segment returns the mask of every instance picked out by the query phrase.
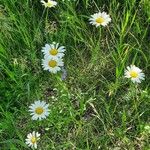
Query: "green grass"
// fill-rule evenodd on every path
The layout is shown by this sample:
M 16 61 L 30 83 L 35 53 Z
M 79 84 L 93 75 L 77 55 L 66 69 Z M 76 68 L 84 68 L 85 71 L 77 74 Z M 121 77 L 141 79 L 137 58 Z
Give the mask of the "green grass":
M 31 149 L 26 146 L 25 141 L 27 134 L 34 130 L 41 133 L 41 139 L 38 145 L 39 149 L 44 150 L 106 150 L 115 150 L 116 147 L 119 150 L 149 150 L 149 133 L 144 128 L 145 125 L 150 125 L 150 121 L 149 117 L 150 111 L 150 33 L 150 4 L 149 0 L 81 0 L 76 2 L 60 1 L 57 7 L 50 9 L 44 9 L 39 0 L 2 0 L 0 7 L 0 44 L 0 123 L 0 150 L 22 150 Z M 65 81 L 60 80 L 60 74 L 55 75 L 43 70 L 41 66 L 41 60 L 43 56 L 41 49 L 46 43 L 51 43 L 54 41 L 59 42 L 67 48 L 64 60 L 68 75 Z M 32 121 L 28 109 L 29 105 L 37 99 L 44 100 L 50 105 L 50 115 L 46 120 L 38 121 Z M 129 64 L 134 64 L 143 70 L 146 76 L 145 81 L 138 85 L 133 84 L 128 80 L 124 78 L 124 71 Z M 112 18 L 112 22 L 106 27 L 101 27 L 97 28 L 89 24 L 89 16 L 100 10 L 108 12 Z

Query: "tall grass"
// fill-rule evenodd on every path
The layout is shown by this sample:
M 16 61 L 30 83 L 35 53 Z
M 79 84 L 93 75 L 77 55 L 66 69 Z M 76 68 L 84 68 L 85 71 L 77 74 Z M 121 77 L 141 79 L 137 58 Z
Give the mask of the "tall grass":
M 24 143 L 27 133 L 33 130 L 38 130 L 42 135 L 39 145 L 39 149 L 46 150 L 52 149 L 61 150 L 86 150 L 109 149 L 113 150 L 114 148 L 131 150 L 134 149 L 148 150 L 150 148 L 148 144 L 148 138 L 149 134 L 145 131 L 144 126 L 149 124 L 149 118 L 150 80 L 149 76 L 150 72 L 150 4 L 149 0 L 115 0 L 111 1 L 107 0 L 101 0 L 67 1 L 63 2 L 60 0 L 59 4 L 56 8 L 46 9 L 42 6 L 39 0 L 24 0 L 20 1 L 14 0 L 2 0 L 0 7 L 0 27 L 1 31 L 0 46 L 0 98 L 1 102 L 0 111 L 0 146 L 2 150 L 19 150 L 28 149 Z M 68 75 L 65 81 L 60 80 L 59 75 L 54 75 L 42 70 L 41 63 L 42 56 L 41 49 L 46 43 L 51 43 L 54 41 L 58 42 L 65 46 L 67 50 L 65 56 L 65 66 Z M 50 104 L 51 115 L 47 120 L 40 122 L 32 122 L 28 111 L 28 107 L 33 101 L 38 99 L 45 100 Z M 124 70 L 129 64 L 134 64 L 142 69 L 146 75 L 146 79 L 140 85 L 136 86 L 124 78 Z M 90 25 L 88 20 L 90 16 L 99 10 L 108 12 L 112 18 L 112 22 L 106 27 L 96 28 Z

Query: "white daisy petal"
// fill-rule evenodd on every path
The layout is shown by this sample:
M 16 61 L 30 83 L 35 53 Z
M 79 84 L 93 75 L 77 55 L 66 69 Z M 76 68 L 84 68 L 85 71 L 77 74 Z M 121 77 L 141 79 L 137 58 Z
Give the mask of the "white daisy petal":
M 32 134 L 30 133 L 26 136 L 29 138 L 33 137 L 32 136 Z
M 32 120 L 37 120 L 39 118 L 37 116 L 33 115 L 32 118 Z
M 40 135 L 37 131 L 36 134 L 36 138 L 37 136 L 39 140 Z
M 55 47 L 56 47 L 57 50 L 59 46 L 59 43 L 56 43 Z
M 37 143 L 35 143 L 34 146 L 35 149 L 37 149 Z

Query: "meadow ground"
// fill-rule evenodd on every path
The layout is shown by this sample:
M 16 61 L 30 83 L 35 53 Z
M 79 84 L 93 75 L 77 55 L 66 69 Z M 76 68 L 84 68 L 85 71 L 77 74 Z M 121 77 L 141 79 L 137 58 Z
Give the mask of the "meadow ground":
M 107 150 L 149 150 L 150 121 L 149 117 L 150 111 L 150 51 L 150 0 L 144 0 L 69 0 L 58 0 L 58 5 L 54 8 L 46 8 L 41 4 L 40 0 L 1 0 L 0 5 L 0 79 L 0 150 L 24 150 L 31 149 L 24 143 L 28 133 L 36 131 L 41 134 L 40 139 L 37 144 L 39 150 Z M 67 73 L 67 79 L 61 80 L 61 72 L 54 74 L 43 70 L 41 64 L 43 57 L 41 50 L 46 43 L 51 43 L 54 41 L 60 43 L 66 47 L 64 62 Z M 33 121 L 30 116 L 29 107 L 35 100 L 42 100 L 49 104 L 50 114 L 46 119 L 39 121 Z M 124 72 L 127 66 L 134 64 L 144 72 L 146 79 L 139 84 L 132 83 L 131 80 L 124 77 Z M 89 23 L 89 19 L 91 15 L 100 11 L 106 11 L 110 16 L 112 20 L 106 27 L 100 26 L 97 28 Z

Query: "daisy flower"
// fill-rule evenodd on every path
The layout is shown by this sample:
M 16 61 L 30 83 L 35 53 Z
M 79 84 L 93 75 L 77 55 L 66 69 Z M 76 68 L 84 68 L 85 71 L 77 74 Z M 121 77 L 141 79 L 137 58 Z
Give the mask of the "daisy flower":
M 90 16 L 92 17 L 89 19 L 90 23 L 91 24 L 97 26 L 95 27 L 101 26 L 99 25 L 106 26 L 110 21 L 111 23 L 111 19 L 109 15 L 105 12 L 100 12 L 96 13 Z
M 130 68 L 129 65 L 125 71 L 125 77 L 127 78 L 131 78 L 131 80 L 134 84 L 135 83 L 138 82 L 136 83 L 141 83 L 141 80 L 144 80 L 145 75 L 144 74 L 141 69 L 140 69 L 134 65 L 130 65 Z
M 47 2 L 46 2 L 43 0 L 41 0 L 41 2 L 46 8 L 49 7 L 49 8 L 54 7 L 57 5 L 57 2 L 52 0 L 47 0 Z
M 62 58 L 64 56 L 65 48 L 64 46 L 60 46 L 59 48 L 59 43 L 52 42 L 54 43 L 50 44 L 45 44 L 45 47 L 42 48 L 42 52 L 43 52 L 45 56 L 49 56 L 49 58 L 53 58 L 57 57 Z
M 46 118 L 49 114 L 49 108 L 48 110 L 49 104 L 46 104 L 46 102 L 38 100 L 39 101 L 35 101 L 33 104 L 32 103 L 30 107 L 29 105 L 29 112 L 31 112 L 32 118 L 32 120 L 39 120 L 37 119 L 41 120 Z
M 28 146 L 32 148 L 37 149 L 37 142 L 40 138 L 40 134 L 37 132 L 33 131 L 33 132 L 28 134 L 27 137 L 26 142 L 25 142 Z
M 61 58 L 56 58 L 58 57 L 52 58 L 50 58 L 45 56 L 43 60 L 42 61 L 42 66 L 44 70 L 47 70 L 52 73 L 56 73 L 61 70 L 61 68 L 64 64 Z

